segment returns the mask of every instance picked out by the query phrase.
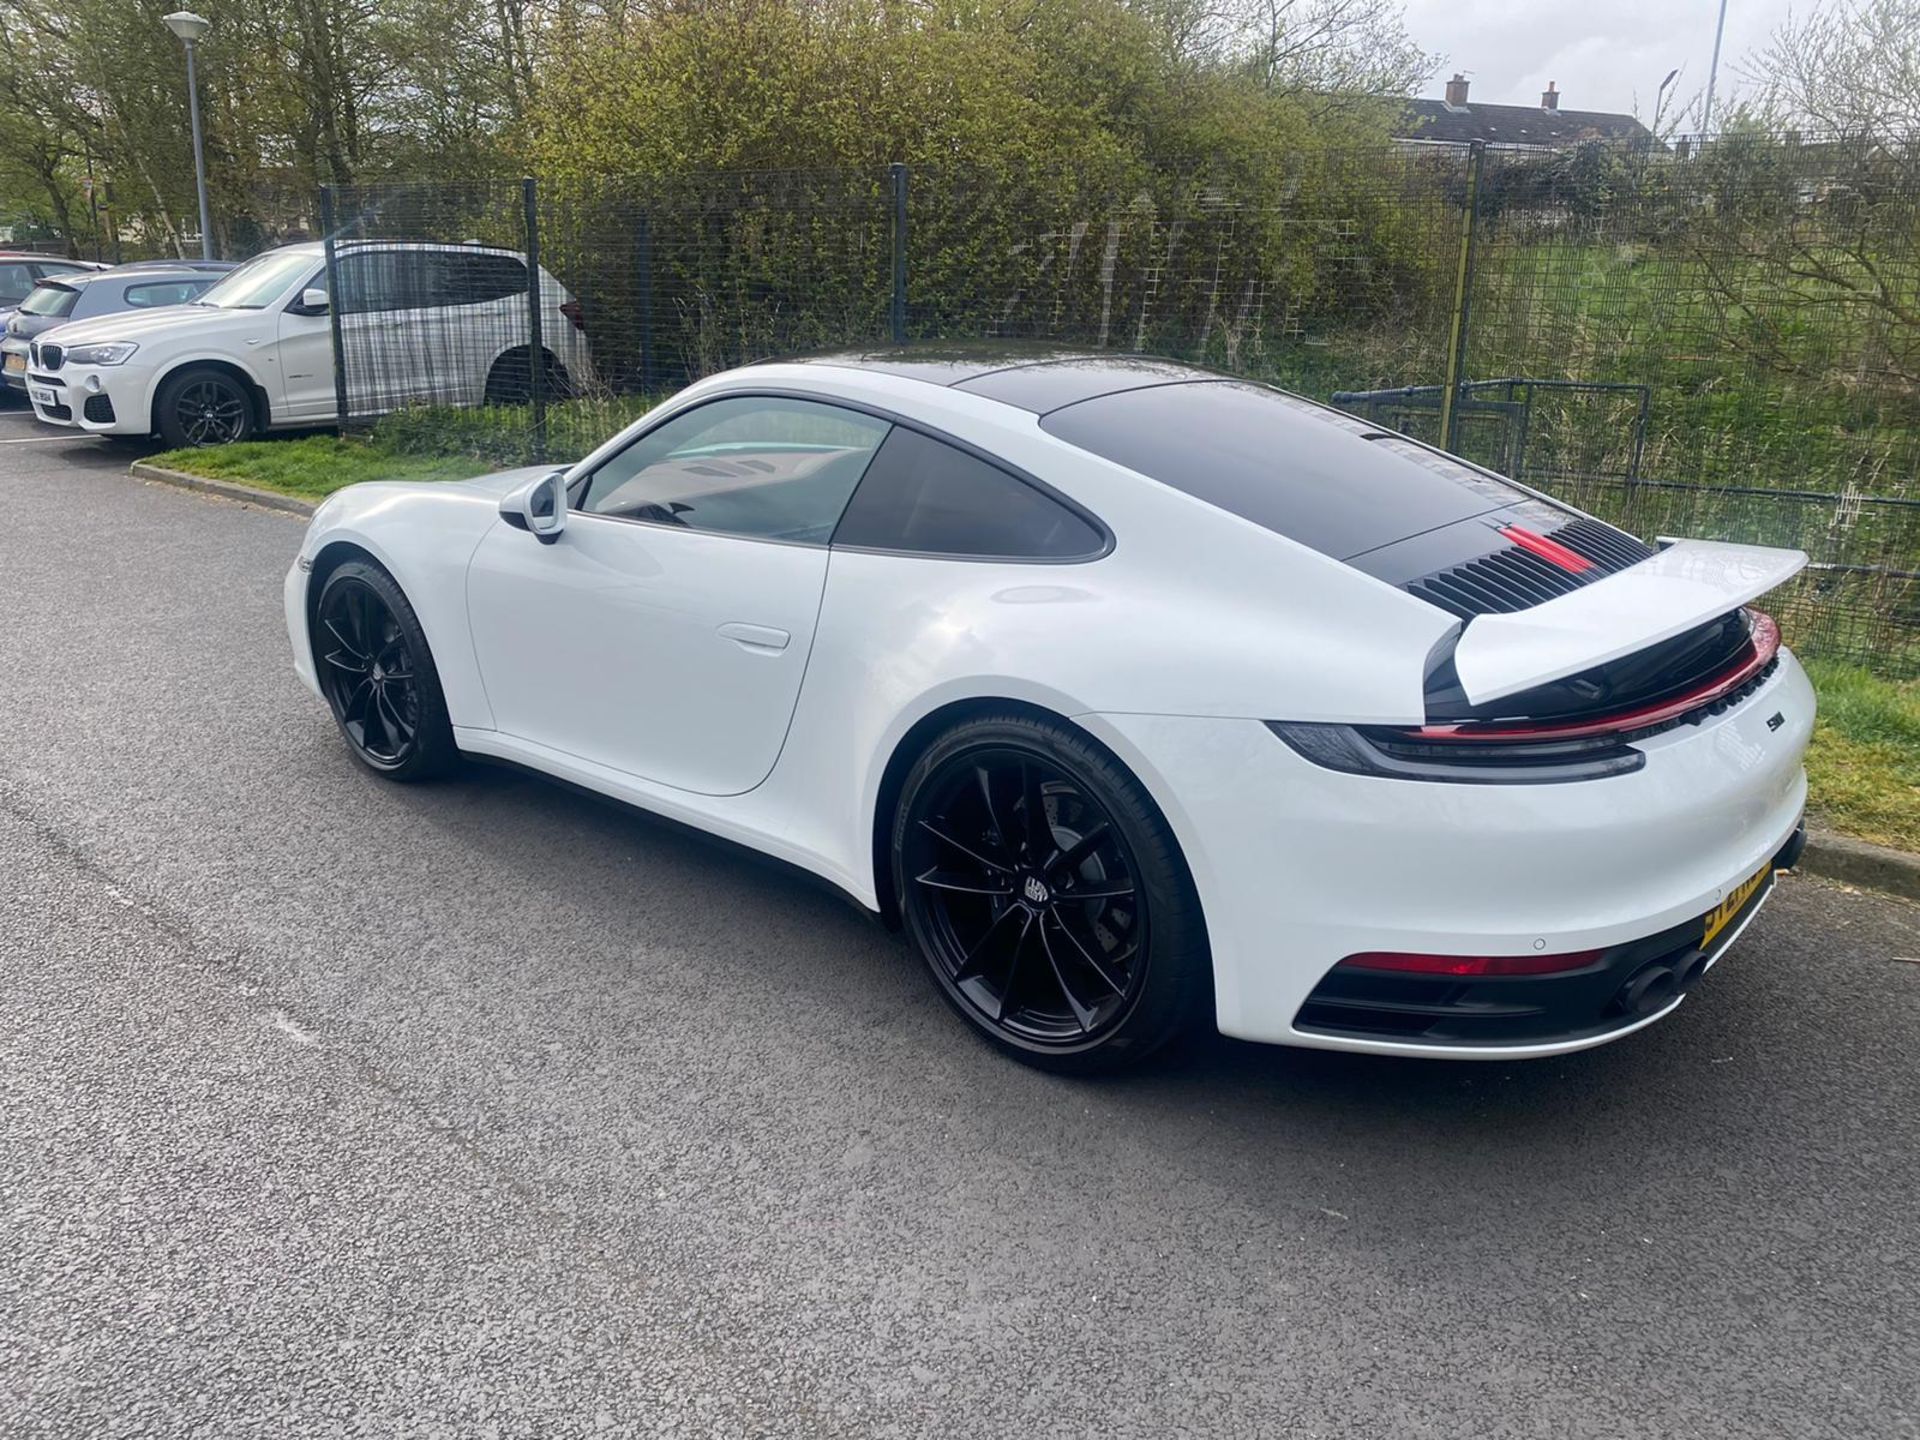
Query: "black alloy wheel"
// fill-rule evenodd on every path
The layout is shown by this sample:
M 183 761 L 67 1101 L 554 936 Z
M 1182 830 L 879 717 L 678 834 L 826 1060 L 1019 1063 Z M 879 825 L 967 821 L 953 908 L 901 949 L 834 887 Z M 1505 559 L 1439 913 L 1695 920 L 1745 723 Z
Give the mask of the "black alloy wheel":
M 1206 954 L 1192 889 L 1166 827 L 1138 785 L 1111 757 L 1064 727 L 1021 716 L 999 724 L 974 722 L 936 744 L 909 778 L 895 829 L 896 886 L 903 918 L 950 1003 L 978 1028 L 1023 1059 L 1057 1068 L 1086 1069 L 1144 1055 L 1185 1026 L 1197 1005 L 1194 956 Z
M 438 679 L 416 617 L 397 586 L 385 572 L 363 562 L 349 562 L 330 575 L 315 608 L 312 632 L 315 663 L 324 695 L 357 760 L 379 773 L 394 779 L 416 779 L 445 770 L 455 752 Z
M 252 398 L 240 382 L 227 373 L 210 369 L 196 369 L 170 378 L 156 401 L 156 421 L 165 441 L 177 448 L 217 446 L 235 443 L 250 438 L 256 429 Z

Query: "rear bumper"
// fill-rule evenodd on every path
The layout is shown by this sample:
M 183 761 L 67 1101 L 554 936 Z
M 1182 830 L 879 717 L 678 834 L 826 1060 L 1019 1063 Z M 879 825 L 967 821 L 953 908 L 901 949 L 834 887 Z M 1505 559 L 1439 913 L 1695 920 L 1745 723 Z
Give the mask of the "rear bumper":
M 1313 765 L 1257 722 L 1134 715 L 1081 717 L 1148 785 L 1180 840 L 1204 907 L 1213 959 L 1219 1028 L 1238 1038 L 1379 1053 L 1509 1059 L 1563 1053 L 1620 1038 L 1665 1013 L 1605 1016 L 1497 1038 L 1411 1037 L 1314 1027 L 1308 1000 L 1342 958 L 1367 951 L 1519 956 L 1630 948 L 1638 964 L 1701 933 L 1701 922 L 1731 891 L 1791 845 L 1805 805 L 1804 752 L 1815 712 L 1812 690 L 1795 658 L 1783 650 L 1780 666 L 1757 691 L 1721 715 L 1640 741 L 1648 763 L 1632 774 L 1563 785 L 1455 785 L 1342 774 Z
M 1805 846 L 1804 823 L 1755 878 L 1756 888 L 1742 899 L 1707 942 L 1708 914 L 1658 933 L 1603 950 L 1578 969 L 1554 975 L 1492 978 L 1440 977 L 1336 966 L 1316 986 L 1292 1022 L 1298 1030 L 1332 1038 L 1385 1039 L 1455 1046 L 1596 1043 L 1630 1031 L 1670 1011 L 1713 967 L 1769 897 L 1779 872 L 1791 869 Z

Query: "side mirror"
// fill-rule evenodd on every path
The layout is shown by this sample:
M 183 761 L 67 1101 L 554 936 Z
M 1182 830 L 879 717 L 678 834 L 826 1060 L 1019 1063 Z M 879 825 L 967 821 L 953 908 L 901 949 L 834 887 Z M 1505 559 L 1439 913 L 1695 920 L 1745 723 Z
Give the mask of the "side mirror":
M 309 316 L 325 315 L 330 307 L 330 296 L 324 288 L 312 287 L 303 290 L 294 308 L 297 313 Z
M 565 471 L 556 470 L 517 486 L 500 500 L 498 509 L 502 519 L 512 527 L 531 533 L 543 543 L 554 543 L 564 529 L 567 510 Z

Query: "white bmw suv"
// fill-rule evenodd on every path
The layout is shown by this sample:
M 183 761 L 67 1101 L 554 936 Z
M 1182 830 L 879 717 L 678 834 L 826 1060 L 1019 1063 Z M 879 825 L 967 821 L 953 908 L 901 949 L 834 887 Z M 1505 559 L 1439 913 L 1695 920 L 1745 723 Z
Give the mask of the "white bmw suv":
M 240 266 L 187 305 L 107 316 L 60 327 L 37 338 L 28 357 L 27 394 L 43 422 L 101 435 L 144 437 L 156 434 L 173 447 L 233 443 L 276 428 L 324 425 L 337 420 L 332 333 L 322 245 L 314 241 L 269 251 Z M 472 405 L 524 401 L 532 378 L 527 259 L 514 250 L 415 242 L 350 242 L 336 245 L 349 414 L 370 416 L 412 404 Z M 573 393 L 590 377 L 591 365 L 580 305 L 544 268 L 539 271 L 540 369 L 548 396 Z

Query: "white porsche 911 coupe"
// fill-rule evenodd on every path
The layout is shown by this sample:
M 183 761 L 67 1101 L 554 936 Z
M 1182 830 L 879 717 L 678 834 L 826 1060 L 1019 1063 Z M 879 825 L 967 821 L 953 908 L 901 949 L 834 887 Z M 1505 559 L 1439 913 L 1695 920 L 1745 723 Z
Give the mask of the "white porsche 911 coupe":
M 1253 1040 L 1388 1054 L 1499 1059 L 1560 1054 L 1622 1037 L 1671 1012 L 1739 934 L 1800 848 L 1813 692 L 1770 618 L 1746 606 L 1804 565 L 1801 553 L 1685 540 L 1657 548 L 1471 464 L 1272 388 L 1166 362 L 1106 356 L 901 352 L 749 366 L 699 382 L 567 470 L 514 470 L 461 483 L 355 485 L 319 507 L 284 589 L 296 669 L 328 703 L 357 760 L 394 780 L 442 774 L 463 754 L 512 761 L 740 842 L 821 875 L 907 932 L 948 1003 L 1019 1059 L 1069 1070 L 1134 1060 L 1201 1022 Z

